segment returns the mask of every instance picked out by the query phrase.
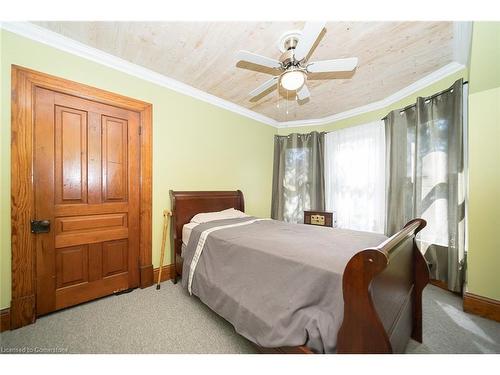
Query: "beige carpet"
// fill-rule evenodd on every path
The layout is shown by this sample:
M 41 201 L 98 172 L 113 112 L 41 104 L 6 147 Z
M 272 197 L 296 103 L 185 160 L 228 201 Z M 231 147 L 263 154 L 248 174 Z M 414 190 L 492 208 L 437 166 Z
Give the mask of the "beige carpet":
M 160 291 L 152 287 L 117 296 L 112 296 L 55 313 L 37 320 L 36 324 L 0 334 L 0 353 L 26 352 L 67 353 L 256 353 L 252 344 L 236 333 L 230 324 L 218 316 L 194 297 L 189 297 L 179 285 L 174 285 L 170 282 L 164 282 Z M 424 293 L 424 343 L 409 342 L 406 353 L 500 353 L 500 324 L 462 312 L 460 298 L 433 286 L 428 286 Z

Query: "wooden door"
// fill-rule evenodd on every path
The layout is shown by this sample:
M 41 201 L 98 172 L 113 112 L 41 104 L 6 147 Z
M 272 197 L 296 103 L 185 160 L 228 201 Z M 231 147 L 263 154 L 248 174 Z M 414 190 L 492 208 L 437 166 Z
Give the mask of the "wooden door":
M 33 173 L 35 196 L 35 216 L 37 220 L 50 220 L 50 232 L 36 234 L 36 314 L 41 315 L 139 285 L 140 147 L 140 118 L 137 112 L 123 109 L 41 88 L 36 88 L 34 98 L 34 150 Z

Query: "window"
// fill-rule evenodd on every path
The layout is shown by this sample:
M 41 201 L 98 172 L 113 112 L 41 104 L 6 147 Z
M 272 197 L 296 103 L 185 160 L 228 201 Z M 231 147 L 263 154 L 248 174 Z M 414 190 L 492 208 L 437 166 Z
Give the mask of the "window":
M 385 133 L 383 120 L 363 125 L 339 130 L 328 133 L 325 138 L 325 188 L 326 210 L 334 212 L 335 219 L 338 227 L 356 230 L 384 233 L 386 195 L 385 188 Z
M 306 148 L 291 148 L 286 151 L 285 170 L 285 174 L 283 182 L 284 206 L 283 220 L 287 222 L 297 223 L 303 221 L 303 212 L 305 208 L 311 207 L 310 187 L 309 176 L 309 157 L 310 151 Z
M 415 172 L 417 181 L 415 188 L 417 204 L 417 215 L 427 221 L 427 228 L 420 234 L 419 238 L 422 243 L 423 251 L 431 244 L 441 245 L 446 247 L 448 244 L 448 227 L 446 224 L 448 220 L 448 130 L 449 127 L 447 119 L 437 119 L 422 123 L 419 127 L 419 133 L 417 137 L 419 141 L 418 148 L 413 143 L 413 148 L 419 149 L 415 156 L 417 160 Z
M 324 133 L 312 132 L 308 134 L 292 134 L 284 136 L 275 135 L 275 142 L 273 176 L 273 184 L 271 216 L 274 219 L 292 223 L 303 223 L 303 210 L 324 210 L 324 160 L 323 156 L 324 146 Z

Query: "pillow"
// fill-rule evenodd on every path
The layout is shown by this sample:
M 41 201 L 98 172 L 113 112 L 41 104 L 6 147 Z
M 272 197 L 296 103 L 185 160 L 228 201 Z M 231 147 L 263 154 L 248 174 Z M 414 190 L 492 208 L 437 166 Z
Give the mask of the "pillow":
M 242 212 L 233 208 L 228 209 L 216 212 L 200 213 L 194 216 L 191 220 L 191 222 L 200 224 L 216 220 L 230 219 L 247 217 L 250 216 Z

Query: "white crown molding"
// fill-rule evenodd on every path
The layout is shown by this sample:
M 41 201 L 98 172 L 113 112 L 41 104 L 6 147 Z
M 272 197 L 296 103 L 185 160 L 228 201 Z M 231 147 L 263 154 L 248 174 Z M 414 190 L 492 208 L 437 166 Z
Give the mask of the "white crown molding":
M 319 119 L 305 120 L 282 122 L 278 123 L 280 128 L 311 126 L 316 126 L 323 125 L 366 113 L 385 108 L 407 97 L 444 78 L 462 70 L 466 67 L 465 66 L 456 62 L 452 62 L 437 70 L 393 94 L 381 100 L 343 112 Z
M 186 84 L 120 58 L 28 22 L 1 22 L 0 28 L 52 47 L 78 56 L 122 72 L 195 98 L 276 128 L 283 128 L 307 126 L 323 125 L 384 108 L 440 80 L 465 68 L 466 63 L 470 49 L 470 38 L 471 22 L 456 22 L 454 26 L 455 36 L 460 38 L 460 42 L 454 42 L 454 58 L 463 63 L 452 62 L 393 94 L 381 100 L 340 113 L 318 119 L 301 120 L 280 122 L 261 114 L 203 91 Z

